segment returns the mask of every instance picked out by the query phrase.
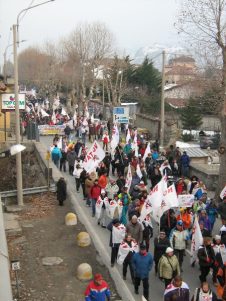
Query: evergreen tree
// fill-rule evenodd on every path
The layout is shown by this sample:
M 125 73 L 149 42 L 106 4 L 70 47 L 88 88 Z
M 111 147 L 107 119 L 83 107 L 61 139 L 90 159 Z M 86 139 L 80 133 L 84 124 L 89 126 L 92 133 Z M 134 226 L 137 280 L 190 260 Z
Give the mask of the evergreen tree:
M 198 107 L 194 106 L 193 107 L 190 103 L 181 111 L 180 120 L 181 120 L 183 129 L 190 130 L 197 130 L 202 124 L 202 116 Z

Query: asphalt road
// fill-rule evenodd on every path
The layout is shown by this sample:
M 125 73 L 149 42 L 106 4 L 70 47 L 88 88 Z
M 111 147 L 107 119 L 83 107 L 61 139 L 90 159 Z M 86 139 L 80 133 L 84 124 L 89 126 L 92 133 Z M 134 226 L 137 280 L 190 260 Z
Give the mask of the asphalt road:
M 108 230 L 104 229 L 97 225 L 97 221 L 96 218 L 91 217 L 91 210 L 88 206 L 87 208 L 85 202 L 83 199 L 82 194 L 80 188 L 80 193 L 77 193 L 75 187 L 75 181 L 73 177 L 69 175 L 68 170 L 62 173 L 73 192 L 77 196 L 78 202 L 84 203 L 83 206 L 84 211 L 87 217 L 95 228 L 98 233 L 100 238 L 105 246 L 107 251 L 110 255 L 109 241 L 110 233 Z M 199 269 L 197 264 L 193 269 L 190 265 L 190 257 L 187 251 L 185 258 L 184 256 L 183 271 L 182 276 L 184 281 L 188 284 L 190 288 L 190 292 L 191 296 L 192 296 L 196 287 L 199 287 L 200 284 L 198 276 L 199 276 Z M 154 265 L 150 273 L 150 282 L 149 280 L 150 288 L 150 301 L 163 301 L 164 284 L 155 276 L 154 269 Z M 52 138 L 54 137 L 48 136 L 40 136 L 40 142 L 45 145 L 47 150 L 52 143 Z M 132 293 L 135 292 L 131 282 L 129 270 L 128 269 L 127 278 L 127 282 L 130 289 Z M 150 250 L 153 255 L 153 241 L 155 236 L 157 235 L 158 227 L 154 227 L 154 235 L 152 239 L 150 244 L 151 246 Z M 140 288 L 140 295 L 138 296 L 135 295 L 135 300 L 141 301 L 142 285 Z M 122 275 L 122 267 L 118 265 L 116 267 Z M 209 274 L 208 280 L 214 290 L 212 283 L 211 277 Z

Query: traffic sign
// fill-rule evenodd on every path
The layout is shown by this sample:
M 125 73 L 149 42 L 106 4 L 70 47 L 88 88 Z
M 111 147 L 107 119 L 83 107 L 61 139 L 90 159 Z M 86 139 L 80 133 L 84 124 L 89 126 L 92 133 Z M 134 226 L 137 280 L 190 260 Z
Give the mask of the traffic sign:
M 129 123 L 129 108 L 127 107 L 114 107 L 113 110 L 113 121 L 119 123 Z

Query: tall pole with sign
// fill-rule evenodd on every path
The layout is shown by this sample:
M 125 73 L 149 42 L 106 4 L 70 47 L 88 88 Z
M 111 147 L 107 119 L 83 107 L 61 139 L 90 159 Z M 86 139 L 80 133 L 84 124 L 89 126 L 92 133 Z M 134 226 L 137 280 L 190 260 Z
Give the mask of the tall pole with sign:
M 13 37 L 14 57 L 14 83 L 15 103 L 15 109 L 16 129 L 16 144 L 20 144 L 20 119 L 19 104 L 18 83 L 18 69 L 17 48 L 17 25 L 13 24 Z M 16 176 L 17 182 L 17 199 L 18 205 L 22 206 L 23 204 L 23 195 L 22 174 L 22 168 L 21 153 L 16 154 L 16 170 L 17 178 Z

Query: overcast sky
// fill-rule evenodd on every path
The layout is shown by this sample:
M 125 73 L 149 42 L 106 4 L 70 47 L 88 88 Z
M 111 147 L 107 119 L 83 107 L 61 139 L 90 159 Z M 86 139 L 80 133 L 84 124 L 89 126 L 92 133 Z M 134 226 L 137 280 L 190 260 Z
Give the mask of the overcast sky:
M 152 46 L 157 43 L 169 46 L 179 45 L 178 37 L 173 25 L 176 20 L 176 16 L 178 8 L 178 0 L 56 0 L 27 12 L 20 24 L 20 39 L 27 39 L 26 43 L 21 44 L 20 50 L 28 46 L 38 45 L 47 40 L 55 41 L 67 35 L 75 28 L 77 23 L 84 22 L 100 21 L 105 23 L 115 36 L 116 43 L 116 47 L 122 51 L 133 52 L 144 46 Z M 32 1 L 34 5 L 45 1 L 39 0 L 0 0 L 0 61 L 2 63 L 3 53 L 7 44 L 12 42 L 12 33 L 10 36 L 10 28 L 16 21 L 17 14 L 23 9 L 29 6 Z M 11 54 L 12 50 L 8 50 L 8 56 Z

